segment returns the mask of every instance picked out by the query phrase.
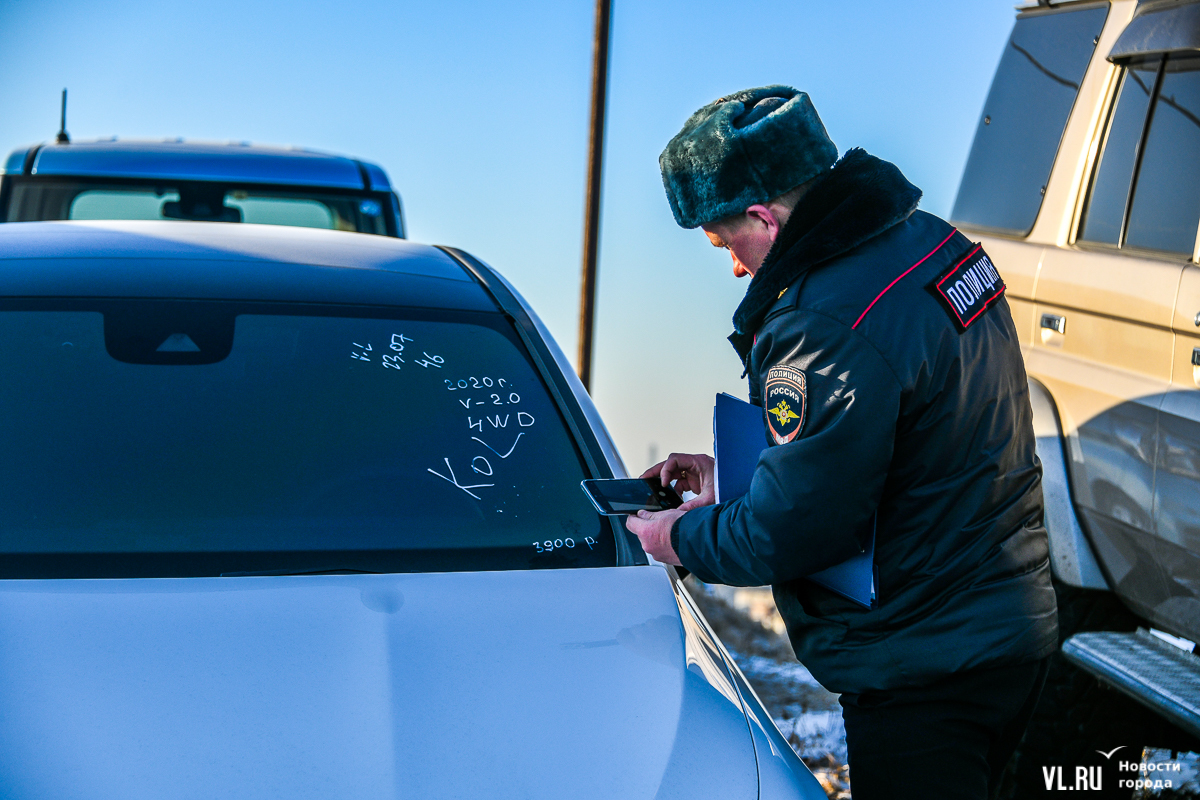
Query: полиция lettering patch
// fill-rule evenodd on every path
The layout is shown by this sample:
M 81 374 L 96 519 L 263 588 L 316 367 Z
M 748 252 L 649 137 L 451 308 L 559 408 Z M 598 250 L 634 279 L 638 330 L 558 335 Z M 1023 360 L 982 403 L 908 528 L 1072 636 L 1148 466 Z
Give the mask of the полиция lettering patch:
M 801 370 L 784 366 L 776 366 L 769 369 L 765 385 L 765 405 L 768 427 L 776 444 L 785 444 L 796 438 L 803 428 L 806 406 L 806 378 Z
M 948 313 L 960 333 L 966 331 L 969 326 L 982 316 L 985 310 L 1004 293 L 1006 287 L 998 272 L 980 245 L 975 245 L 966 256 L 926 287 Z

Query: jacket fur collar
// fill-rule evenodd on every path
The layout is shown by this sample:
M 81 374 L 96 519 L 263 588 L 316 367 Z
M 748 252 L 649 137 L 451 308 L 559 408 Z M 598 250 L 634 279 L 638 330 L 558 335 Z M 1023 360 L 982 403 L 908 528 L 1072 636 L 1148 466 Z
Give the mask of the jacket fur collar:
M 860 148 L 853 148 L 832 167 L 799 201 L 752 281 L 733 318 L 734 331 L 728 338 L 746 365 L 755 334 L 782 291 L 803 274 L 856 247 L 908 218 L 916 209 L 922 194 L 920 190 L 909 182 L 895 165 L 870 155 Z

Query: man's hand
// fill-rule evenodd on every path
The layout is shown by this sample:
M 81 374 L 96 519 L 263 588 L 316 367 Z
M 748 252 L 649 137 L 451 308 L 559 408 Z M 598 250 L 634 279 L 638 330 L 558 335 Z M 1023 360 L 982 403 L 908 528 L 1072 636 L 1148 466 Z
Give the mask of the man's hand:
M 681 566 L 681 562 L 671 545 L 670 536 L 675 520 L 686 512 L 682 508 L 655 512 L 640 510 L 636 516 L 631 515 L 626 518 L 626 527 L 638 537 L 644 550 L 655 559 L 663 563 Z
M 712 457 L 702 454 L 684 454 L 672 453 L 666 460 L 655 465 L 642 474 L 641 478 L 658 477 L 664 486 L 673 485 L 676 492 L 681 494 L 685 491 L 693 492 L 698 496 L 680 506 L 679 511 L 687 511 L 694 508 L 715 503 L 715 463 Z
M 654 512 L 644 510 L 626 518 L 626 527 L 638 537 L 644 550 L 658 561 L 672 565 L 681 566 L 678 555 L 671 546 L 670 535 L 675 521 L 690 509 L 715 503 L 715 485 L 714 460 L 707 455 L 673 453 L 666 460 L 655 465 L 642 474 L 642 478 L 658 477 L 664 486 L 673 486 L 677 493 L 688 491 L 698 495 L 677 509 Z

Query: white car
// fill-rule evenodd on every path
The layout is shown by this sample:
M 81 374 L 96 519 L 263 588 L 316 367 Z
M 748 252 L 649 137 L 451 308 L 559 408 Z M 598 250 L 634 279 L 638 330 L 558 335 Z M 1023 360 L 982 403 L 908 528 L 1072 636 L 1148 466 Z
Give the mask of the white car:
M 543 325 L 500 275 L 465 253 L 386 237 L 296 228 L 187 222 L 35 222 L 0 225 L 0 678 L 0 793 L 6 798 L 731 798 L 824 798 L 824 791 L 787 744 L 668 566 L 651 563 L 618 521 L 598 516 L 578 486 L 583 478 L 622 476 L 625 470 L 591 402 Z

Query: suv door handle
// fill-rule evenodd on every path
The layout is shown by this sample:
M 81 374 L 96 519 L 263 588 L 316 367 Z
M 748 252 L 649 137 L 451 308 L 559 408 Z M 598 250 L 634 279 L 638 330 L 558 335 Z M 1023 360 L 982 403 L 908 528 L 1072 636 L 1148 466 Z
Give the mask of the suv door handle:
M 1192 352 L 1191 361 L 1192 365 L 1200 367 L 1200 347 L 1194 347 Z
M 1065 331 L 1066 323 L 1065 316 L 1046 313 L 1041 316 L 1041 328 L 1055 331 L 1061 334 L 1065 335 Z

